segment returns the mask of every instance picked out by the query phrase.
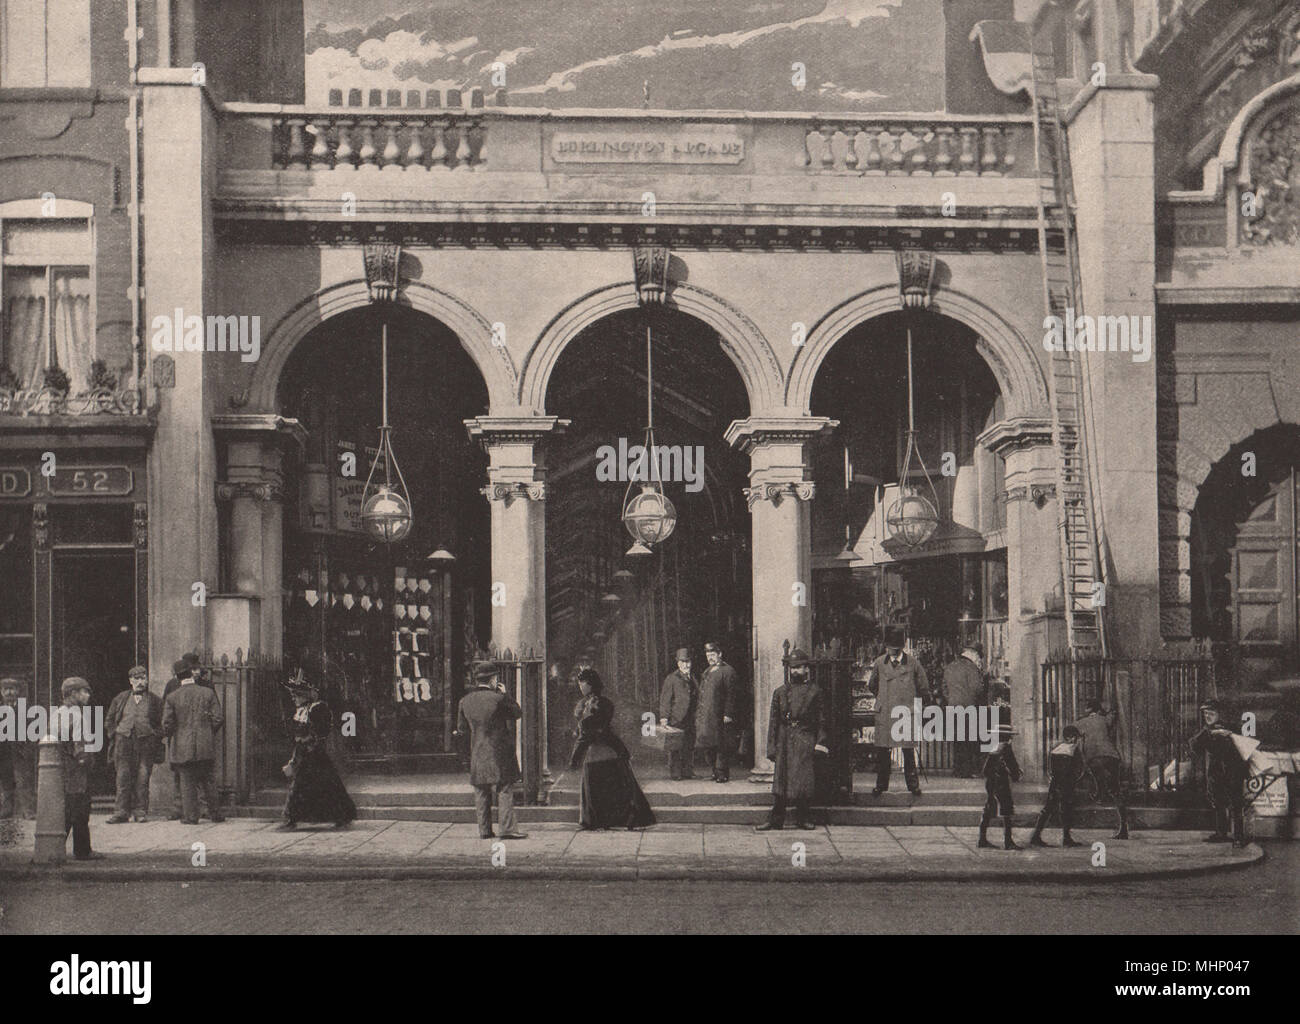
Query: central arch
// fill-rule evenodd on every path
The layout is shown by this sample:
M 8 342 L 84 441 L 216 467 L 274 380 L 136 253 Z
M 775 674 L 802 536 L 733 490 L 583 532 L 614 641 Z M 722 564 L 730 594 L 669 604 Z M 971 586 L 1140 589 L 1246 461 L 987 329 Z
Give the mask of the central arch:
M 783 376 L 775 352 L 756 324 L 740 310 L 715 294 L 693 285 L 678 283 L 671 286 L 664 304 L 666 308 L 686 313 L 711 327 L 718 335 L 723 350 L 739 372 L 749 398 L 751 411 L 780 407 Z M 543 413 L 548 386 L 557 361 L 568 344 L 588 327 L 613 314 L 638 307 L 640 303 L 636 285 L 631 281 L 600 288 L 588 293 L 564 309 L 544 329 L 524 366 L 519 387 L 519 405 L 535 413 Z

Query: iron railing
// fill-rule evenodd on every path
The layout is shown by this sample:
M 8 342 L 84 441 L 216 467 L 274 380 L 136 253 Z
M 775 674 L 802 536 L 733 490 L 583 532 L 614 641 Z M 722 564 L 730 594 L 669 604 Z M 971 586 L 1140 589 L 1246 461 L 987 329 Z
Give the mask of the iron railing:
M 545 803 L 551 782 L 547 736 L 548 722 L 547 680 L 544 658 L 531 648 L 517 652 L 508 649 L 480 653 L 476 661 L 485 660 L 495 663 L 506 691 L 516 700 L 524 713 L 518 728 L 512 728 L 526 802 L 533 805 Z
M 292 742 L 288 722 L 292 712 L 291 703 L 281 686 L 281 666 L 277 660 L 237 649 L 233 657 L 205 652 L 200 656 L 200 668 L 211 683 L 223 707 L 224 725 L 219 734 L 215 776 L 223 796 L 247 804 L 260 787 L 281 780 L 280 769 L 292 755 Z

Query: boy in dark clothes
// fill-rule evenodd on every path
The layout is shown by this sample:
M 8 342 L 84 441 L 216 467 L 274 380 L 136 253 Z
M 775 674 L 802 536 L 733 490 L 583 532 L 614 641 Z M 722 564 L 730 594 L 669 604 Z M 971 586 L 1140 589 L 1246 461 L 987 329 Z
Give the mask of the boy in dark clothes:
M 1244 834 L 1244 784 L 1248 775 L 1248 769 L 1233 740 L 1233 732 L 1220 720 L 1217 702 L 1210 700 L 1200 706 L 1204 727 L 1188 742 L 1194 758 L 1208 755 L 1206 782 L 1208 796 L 1215 813 L 1215 830 L 1204 842 L 1227 842 L 1229 837 L 1223 825 L 1231 824 L 1233 846 L 1238 848 L 1246 846 Z
M 1021 850 L 1020 846 L 1015 843 L 1012 834 L 1012 817 L 1014 812 L 1011 787 L 1011 781 L 1020 781 L 1022 773 L 1011 745 L 1012 730 L 1006 726 L 999 726 L 1000 743 L 986 758 L 982 770 L 986 785 L 987 799 L 980 822 L 978 848 L 994 848 L 986 839 L 986 830 L 995 812 L 999 813 L 1003 820 L 1004 850 Z
M 1051 846 L 1040 837 L 1053 812 L 1059 815 L 1062 832 L 1062 847 L 1075 847 L 1083 845 L 1073 840 L 1070 834 L 1075 786 L 1084 769 L 1082 742 L 1079 730 L 1073 725 L 1068 725 L 1063 731 L 1061 740 L 1050 749 L 1049 756 L 1050 783 L 1045 803 L 1037 819 L 1029 845 L 1036 847 Z

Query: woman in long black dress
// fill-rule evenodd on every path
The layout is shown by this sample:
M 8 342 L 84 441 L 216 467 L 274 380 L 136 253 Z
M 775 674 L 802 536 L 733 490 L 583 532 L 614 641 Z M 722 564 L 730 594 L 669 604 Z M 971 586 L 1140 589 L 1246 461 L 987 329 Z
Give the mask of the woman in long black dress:
M 304 682 L 301 672 L 286 685 L 295 700 L 295 710 L 291 724 L 294 740 L 294 754 L 284 769 L 292 781 L 284 813 L 286 821 L 278 828 L 291 831 L 298 822 L 332 822 L 339 828 L 345 827 L 356 818 L 356 808 L 327 753 L 326 742 L 332 729 L 333 717 L 328 704 L 318 699 L 317 689 Z
M 637 829 L 653 825 L 656 819 L 631 769 L 629 751 L 612 730 L 613 702 L 602 695 L 603 683 L 594 669 L 586 668 L 579 673 L 578 682 L 583 696 L 576 706 L 574 714 L 577 724 L 577 740 L 569 767 L 581 770 L 580 805 L 580 827 L 587 830 L 615 828 Z

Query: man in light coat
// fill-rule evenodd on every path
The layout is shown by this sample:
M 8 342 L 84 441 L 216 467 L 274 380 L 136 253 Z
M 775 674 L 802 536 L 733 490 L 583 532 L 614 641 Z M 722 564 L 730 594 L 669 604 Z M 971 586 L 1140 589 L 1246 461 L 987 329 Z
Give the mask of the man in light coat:
M 945 667 L 942 685 L 945 705 L 958 708 L 979 707 L 987 704 L 986 686 L 982 670 L 983 648 L 979 643 L 972 643 L 964 647 L 959 656 Z M 969 736 L 963 740 L 954 740 L 953 766 L 955 778 L 972 778 L 978 774 L 979 738 Z
M 682 647 L 675 652 L 677 668 L 664 679 L 660 695 L 660 725 L 683 730 L 681 746 L 668 749 L 669 774 L 672 780 L 693 779 L 695 713 L 697 705 L 697 687 L 691 671 L 692 665 L 689 649 Z
M 498 804 L 500 839 L 524 839 L 527 835 L 518 831 L 513 802 L 513 785 L 521 776 L 509 723 L 522 719 L 522 709 L 505 691 L 499 680 L 499 671 L 493 662 L 481 662 L 473 669 L 476 688 L 461 699 L 458 708 L 457 735 L 470 737 L 470 782 L 474 789 L 480 838 L 493 838 L 491 810 L 494 793 Z
M 915 657 L 903 651 L 904 633 L 900 627 L 888 627 L 885 632 L 886 652 L 873 662 L 868 674 L 867 685 L 875 691 L 877 698 L 875 741 L 877 764 L 877 781 L 872 793 L 877 796 L 888 790 L 891 771 L 891 751 L 895 746 L 903 749 L 905 779 L 909 791 L 916 796 L 921 795 L 917 770 L 915 739 L 894 739 L 892 726 L 895 707 L 905 708 L 910 719 L 916 697 L 926 700 L 930 688 L 927 674 Z
M 214 823 L 223 821 L 213 772 L 216 753 L 216 735 L 224 723 L 223 711 L 214 690 L 197 685 L 190 662 L 180 660 L 173 665 L 180 685 L 164 701 L 162 733 L 167 739 L 168 760 L 180 777 L 183 814 L 181 822 L 195 826 L 199 823 L 198 793 L 202 788 Z
M 704 646 L 708 665 L 700 680 L 695 726 L 695 745 L 704 750 L 711 764 L 713 781 L 717 783 L 729 783 L 730 761 L 733 751 L 739 692 L 738 680 L 734 669 L 722 660 L 721 647 L 711 640 Z

